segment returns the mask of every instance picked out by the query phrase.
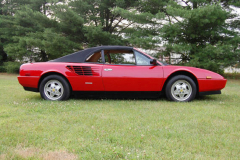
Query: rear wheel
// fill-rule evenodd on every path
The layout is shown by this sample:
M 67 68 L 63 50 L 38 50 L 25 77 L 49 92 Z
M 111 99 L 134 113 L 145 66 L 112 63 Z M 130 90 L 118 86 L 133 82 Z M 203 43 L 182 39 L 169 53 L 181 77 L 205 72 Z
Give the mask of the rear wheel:
M 189 77 L 184 75 L 179 75 L 172 77 L 168 82 L 165 89 L 166 95 L 169 100 L 174 101 L 185 102 L 193 100 L 195 98 L 197 90 L 195 82 Z
M 70 94 L 70 88 L 68 82 L 62 77 L 58 75 L 51 75 L 44 78 L 40 85 L 40 93 L 42 98 L 46 100 L 67 100 L 69 98 Z

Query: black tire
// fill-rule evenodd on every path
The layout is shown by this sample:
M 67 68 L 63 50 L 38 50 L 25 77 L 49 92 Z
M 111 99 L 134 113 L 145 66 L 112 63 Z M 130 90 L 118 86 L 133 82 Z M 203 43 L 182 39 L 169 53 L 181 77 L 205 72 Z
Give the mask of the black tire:
M 173 101 L 182 102 L 188 102 L 194 99 L 196 95 L 197 91 L 197 88 L 195 83 L 190 77 L 183 75 L 179 75 L 172 77 L 167 83 L 165 90 L 166 96 L 169 100 Z
M 69 97 L 71 92 L 70 87 L 67 81 L 62 77 L 58 75 L 51 75 L 46 77 L 45 77 L 40 84 L 39 90 L 40 90 L 41 97 L 46 100 L 56 100 L 60 101 L 63 100 L 67 100 Z

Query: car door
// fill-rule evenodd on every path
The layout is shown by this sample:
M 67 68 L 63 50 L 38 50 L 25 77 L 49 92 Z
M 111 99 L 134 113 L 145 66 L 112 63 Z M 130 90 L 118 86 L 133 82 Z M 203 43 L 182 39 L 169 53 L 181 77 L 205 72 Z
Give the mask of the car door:
M 160 91 L 163 81 L 163 73 L 162 66 L 158 65 L 150 65 L 150 58 L 139 52 L 134 50 L 135 51 L 128 51 L 125 53 L 122 51 L 104 51 L 105 63 L 103 66 L 102 73 L 103 84 L 106 91 Z M 108 55 L 112 52 L 114 53 L 119 52 L 119 56 L 112 57 Z M 119 58 L 119 59 L 116 64 L 114 58 L 116 59 Z

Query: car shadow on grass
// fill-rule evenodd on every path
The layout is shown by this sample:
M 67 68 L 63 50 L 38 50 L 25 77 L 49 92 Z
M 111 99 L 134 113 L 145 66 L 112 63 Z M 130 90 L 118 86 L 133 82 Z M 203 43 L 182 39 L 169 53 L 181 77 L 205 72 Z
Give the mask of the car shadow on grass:
M 143 100 L 158 101 L 163 101 L 167 102 L 165 101 L 172 102 L 170 101 L 169 101 L 165 95 L 160 96 L 160 97 L 155 98 L 151 97 L 106 97 L 90 96 L 78 96 L 74 95 L 76 96 L 71 96 L 70 99 L 75 100 L 117 100 L 115 101 L 121 100 L 119 101 L 124 100 L 140 100 L 145 101 Z M 192 102 L 197 101 L 215 101 L 219 100 L 219 96 L 199 96 L 195 98 Z
M 215 95 L 208 95 L 204 96 L 198 96 L 192 101 L 215 101 L 219 100 L 220 102 L 220 97 Z
M 114 100 L 118 101 L 125 100 L 140 100 L 145 101 L 143 100 L 158 101 L 165 101 L 172 102 L 168 100 L 165 95 L 163 95 L 159 97 L 156 98 L 152 97 L 120 97 L 102 96 L 98 96 L 80 95 L 82 96 L 77 95 L 73 95 L 71 96 L 70 96 L 69 100 Z M 199 96 L 195 98 L 192 102 L 197 101 L 220 101 L 226 98 L 225 96 L 225 98 L 218 95 L 209 95 L 205 96 Z M 40 95 L 35 95 L 27 97 L 28 100 L 37 101 L 43 101 L 43 100 Z

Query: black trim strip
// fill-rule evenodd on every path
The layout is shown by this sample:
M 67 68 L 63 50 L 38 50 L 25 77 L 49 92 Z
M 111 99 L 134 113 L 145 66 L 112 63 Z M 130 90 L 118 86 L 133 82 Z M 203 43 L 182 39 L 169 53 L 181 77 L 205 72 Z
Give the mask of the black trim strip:
M 105 59 L 104 50 L 101 50 L 101 53 L 102 63 L 105 64 Z
M 73 91 L 72 93 L 77 96 L 84 97 L 100 97 L 121 98 L 136 98 L 134 97 L 141 98 L 157 98 L 161 96 L 162 94 L 162 92 L 160 91 Z
M 38 88 L 25 87 L 23 87 L 26 91 L 39 92 Z
M 217 94 L 221 94 L 221 90 L 217 90 L 219 91 L 211 91 L 203 92 L 199 92 L 199 94 L 200 96 L 207 95 Z

